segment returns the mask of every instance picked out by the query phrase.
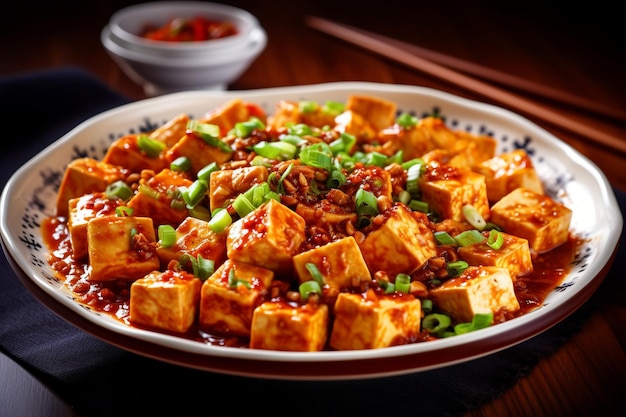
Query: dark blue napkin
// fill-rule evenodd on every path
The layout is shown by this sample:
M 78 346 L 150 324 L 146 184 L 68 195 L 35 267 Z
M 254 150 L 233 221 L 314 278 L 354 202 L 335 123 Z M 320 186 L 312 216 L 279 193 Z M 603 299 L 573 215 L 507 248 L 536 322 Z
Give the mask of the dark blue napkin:
M 79 413 L 88 416 L 163 415 L 189 416 L 204 415 L 255 415 L 261 410 L 283 414 L 335 416 L 357 415 L 396 416 L 457 416 L 494 399 L 528 373 L 540 359 L 553 353 L 578 331 L 596 304 L 617 302 L 615 288 L 625 285 L 616 272 L 626 269 L 626 246 L 621 242 L 612 270 L 590 300 L 567 319 L 541 334 L 523 343 L 477 360 L 436 370 L 402 376 L 350 381 L 317 382 L 283 381 L 230 376 L 184 368 L 154 360 L 119 349 L 88 334 L 61 319 L 36 300 L 20 282 L 3 256 L 0 263 L 0 349 L 39 377 L 76 408 Z M 111 90 L 92 75 L 76 68 L 61 68 L 16 76 L 0 81 L 0 113 L 3 119 L 4 151 L 0 156 L 2 185 L 20 165 L 47 145 L 90 116 L 130 101 Z M 626 193 L 615 190 L 623 211 L 626 206 Z

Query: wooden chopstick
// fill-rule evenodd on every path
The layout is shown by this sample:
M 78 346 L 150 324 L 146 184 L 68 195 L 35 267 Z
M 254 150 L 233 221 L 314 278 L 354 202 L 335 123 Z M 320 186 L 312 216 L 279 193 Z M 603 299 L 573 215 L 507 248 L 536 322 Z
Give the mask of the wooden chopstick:
M 348 26 L 321 18 L 309 16 L 305 20 L 309 26 L 322 32 L 359 46 L 449 82 L 503 104 L 520 112 L 534 116 L 548 123 L 589 139 L 603 146 L 626 153 L 626 141 L 564 116 L 548 108 L 487 83 L 471 77 L 412 53 L 409 49 L 400 47 L 395 43 L 391 43 Z

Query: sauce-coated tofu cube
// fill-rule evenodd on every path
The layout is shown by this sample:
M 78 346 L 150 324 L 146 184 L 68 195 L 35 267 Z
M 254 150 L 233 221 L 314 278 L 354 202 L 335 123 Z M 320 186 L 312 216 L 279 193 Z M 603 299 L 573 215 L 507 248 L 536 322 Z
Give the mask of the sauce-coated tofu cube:
M 495 203 L 507 194 L 517 188 L 525 188 L 530 190 L 539 194 L 544 194 L 543 185 L 536 171 L 530 158 L 524 150 L 519 149 L 513 151 L 495 156 L 483 162 L 474 168 L 475 171 L 485 176 L 488 198 L 491 203 Z
M 419 213 L 413 213 L 406 206 L 397 204 L 382 213 L 385 220 L 383 224 L 373 231 L 367 234 L 366 238 L 358 243 L 369 270 L 373 274 L 378 271 L 386 271 L 392 278 L 398 273 L 411 273 L 420 267 L 430 258 L 436 255 L 436 245 L 433 234 Z
M 420 332 L 421 314 L 421 301 L 411 295 L 401 294 L 386 296 L 378 296 L 371 290 L 364 294 L 341 293 L 338 297 L 334 307 L 335 318 L 330 339 L 330 347 L 340 350 L 361 349 L 373 349 L 409 343 L 415 339 Z
M 309 303 L 302 305 L 293 305 L 281 302 L 266 302 L 254 309 L 250 340 L 250 348 L 279 350 L 284 351 L 321 351 L 326 344 L 328 329 L 328 306 L 324 304 L 315 304 Z
M 492 206 L 492 222 L 502 227 L 507 233 L 527 239 L 531 248 L 538 253 L 546 252 L 566 242 L 569 236 L 569 229 L 572 216 L 572 211 L 565 206 L 553 200 L 549 197 L 524 188 L 518 188 L 505 196 Z
M 416 125 L 415 127 L 408 129 L 395 124 L 382 130 L 379 134 L 380 141 L 384 143 L 383 147 L 386 147 L 390 149 L 389 153 L 393 154 L 400 149 L 403 153 L 404 160 L 409 160 L 422 157 L 426 153 L 434 149 L 435 143 L 430 134 L 425 130 Z
M 358 113 L 348 110 L 335 117 L 335 124 L 334 128 L 337 132 L 350 134 L 363 141 L 373 141 L 377 136 L 377 131 L 370 121 Z
M 211 212 L 218 208 L 224 208 L 240 194 L 245 192 L 255 185 L 265 182 L 269 175 L 267 168 L 262 166 L 253 166 L 251 167 L 245 167 L 229 170 L 220 170 L 212 172 L 210 176 L 209 185 L 210 194 L 209 199 Z
M 72 247 L 72 255 L 74 259 L 80 259 L 88 255 L 87 228 L 88 223 L 92 218 L 110 215 L 116 215 L 115 211 L 118 206 L 122 204 L 122 200 L 112 199 L 105 198 L 104 193 L 89 193 L 77 198 L 71 199 L 68 204 L 69 210 L 67 225 Z
M 442 219 L 450 219 L 461 222 L 466 220 L 461 207 L 467 204 L 473 205 L 485 220 L 489 220 L 490 212 L 484 176 L 466 169 L 433 163 L 426 166 L 426 173 L 419 178 L 419 188 L 422 200 L 428 203 L 429 209 L 434 212 Z
M 205 330 L 225 335 L 235 335 L 249 338 L 254 309 L 264 301 L 270 284 L 274 277 L 274 273 L 270 270 L 258 266 L 227 260 L 202 284 L 199 318 L 199 325 Z
M 170 148 L 175 144 L 186 134 L 187 125 L 190 119 L 187 114 L 180 114 L 171 119 L 166 123 L 150 133 L 150 138 L 158 140 L 166 144 L 166 148 Z
M 129 134 L 118 139 L 110 145 L 102 161 L 114 165 L 122 166 L 133 172 L 141 172 L 141 170 L 148 169 L 157 172 L 165 168 L 168 164 L 163 157 L 162 152 L 155 156 L 152 156 L 140 149 L 138 142 L 139 134 Z
M 182 198 L 178 197 L 178 193 L 179 187 L 188 187 L 193 183 L 183 175 L 168 169 L 164 169 L 141 185 L 138 192 L 129 200 L 127 206 L 133 209 L 133 215 L 151 217 L 156 227 L 163 224 L 168 224 L 176 227 L 189 215 L 189 211 L 186 207 Z M 178 204 L 173 204 L 174 199 L 179 199 Z
M 357 113 L 365 119 L 369 121 L 375 130 L 381 130 L 394 124 L 395 120 L 397 107 L 395 102 L 376 97 L 365 95 L 350 95 L 346 101 L 345 110 Z
M 222 264 L 226 259 L 226 232 L 216 233 L 210 229 L 207 221 L 189 216 L 176 229 L 176 241 L 173 246 L 167 247 L 158 246 L 157 251 L 162 265 L 166 266 L 171 260 L 179 260 L 183 255 L 187 254 L 195 258 L 199 256 L 205 259 L 212 260 L 217 267 Z
M 330 288 L 331 294 L 336 294 L 341 290 L 349 288 L 358 288 L 361 282 L 371 281 L 371 276 L 360 249 L 353 236 L 349 236 L 344 238 L 310 250 L 298 254 L 293 257 L 294 268 L 300 282 L 308 281 L 312 279 L 310 272 L 306 268 L 306 263 L 311 263 L 315 265 L 323 277 L 326 285 Z
M 262 266 L 278 273 L 290 273 L 293 269 L 292 258 L 305 238 L 305 223 L 301 216 L 291 210 L 276 200 L 271 199 L 242 218 L 231 224 L 228 231 L 227 244 L 227 257 L 232 260 Z
M 59 190 L 57 200 L 57 216 L 66 216 L 68 213 L 68 201 L 73 198 L 79 197 L 85 194 L 93 192 L 104 192 L 107 186 L 115 181 L 124 179 L 128 175 L 128 171 L 124 168 L 106 163 L 90 158 L 79 158 L 70 162 L 66 168 Z
M 130 304 L 129 319 L 132 324 L 179 333 L 184 333 L 192 326 L 196 317 L 198 303 L 200 296 L 201 280 L 184 271 L 177 271 L 167 270 L 163 272 L 154 271 L 137 280 L 131 285 L 130 294 Z
M 192 133 L 188 133 L 179 140 L 179 141 L 166 151 L 164 157 L 168 164 L 180 157 L 188 157 L 191 163 L 191 173 L 196 174 L 204 167 L 214 162 L 218 164 L 222 164 L 231 159 L 232 153 L 214 145 L 208 143 L 198 135 Z
M 91 267 L 89 281 L 103 281 L 119 279 L 135 280 L 160 267 L 160 263 L 156 250 L 155 234 L 152 219 L 148 217 L 132 217 L 105 216 L 91 219 L 87 227 L 89 263 Z
M 533 271 L 533 265 L 529 245 L 526 239 L 501 232 L 503 239 L 503 245 L 498 249 L 492 249 L 485 241 L 471 245 L 458 248 L 459 257 L 471 265 L 477 266 L 481 265 L 502 267 L 508 269 L 514 281 L 517 277 L 525 275 Z
M 222 136 L 224 136 L 239 122 L 244 122 L 250 119 L 253 114 L 251 114 L 249 105 L 245 102 L 238 98 L 234 98 L 223 105 L 215 108 L 208 112 L 201 118 L 201 122 L 205 123 L 219 125 Z
M 463 323 L 472 321 L 474 315 L 479 314 L 495 313 L 501 309 L 512 312 L 517 311 L 520 307 L 514 291 L 513 281 L 508 270 L 504 268 L 489 266 L 476 267 L 471 265 L 460 275 L 446 281 L 438 287 L 430 291 L 429 295 L 437 306 L 448 313 L 455 320 Z

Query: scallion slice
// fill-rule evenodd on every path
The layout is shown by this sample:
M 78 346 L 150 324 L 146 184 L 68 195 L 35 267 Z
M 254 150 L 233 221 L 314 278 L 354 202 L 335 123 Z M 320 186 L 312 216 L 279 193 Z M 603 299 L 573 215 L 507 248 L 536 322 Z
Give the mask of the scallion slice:
M 302 301 L 306 301 L 312 293 L 321 295 L 322 293 L 321 288 L 317 281 L 313 280 L 309 280 L 304 282 L 299 285 L 299 290 L 301 297 Z
M 144 152 L 148 157 L 153 158 L 157 158 L 160 154 L 160 153 L 166 149 L 166 144 L 163 142 L 156 139 L 151 138 L 146 135 L 140 135 L 137 139 L 137 144 L 140 150 Z
M 375 195 L 372 193 L 361 188 L 359 188 L 355 196 L 356 211 L 357 215 L 364 216 L 370 216 L 379 214 L 378 207 L 378 203 Z
M 110 184 L 106 187 L 105 194 L 106 198 L 111 200 L 116 199 L 120 199 L 124 201 L 128 201 L 132 197 L 133 193 L 132 189 L 122 180 L 118 180 Z
M 328 115 L 332 116 L 336 116 L 345 111 L 345 107 L 344 103 L 339 102 L 335 101 L 327 101 L 322 107 L 322 112 Z
M 197 174 L 197 179 L 203 180 L 208 184 L 209 182 L 211 173 L 220 169 L 219 165 L 215 162 L 212 162 L 200 169 Z
M 482 242 L 486 239 L 478 230 L 472 230 L 467 230 L 460 233 L 454 237 L 454 238 L 459 245 L 463 247 Z
M 297 151 L 297 147 L 291 143 L 285 141 L 281 141 L 269 142 L 263 141 L 253 146 L 253 149 L 257 154 L 269 159 L 276 160 L 287 160 L 294 159 Z
M 117 206 L 115 210 L 116 216 L 121 217 L 125 217 L 132 216 L 134 211 L 134 209 L 130 207 L 124 206 Z
M 212 216 L 208 223 L 209 228 L 214 232 L 217 233 L 223 232 L 232 222 L 232 218 L 227 209 L 219 209 L 215 210 Z
M 408 167 L 407 174 L 406 189 L 412 197 L 417 197 L 419 194 L 419 187 L 418 183 L 421 173 L 422 164 L 416 163 Z
M 251 212 L 255 210 L 255 207 L 250 200 L 245 194 L 239 194 L 232 203 L 232 205 L 235 210 L 240 217 L 243 217 Z
M 206 181 L 200 179 L 196 179 L 187 189 L 181 188 L 181 193 L 184 200 L 188 208 L 192 208 L 199 204 L 205 196 L 208 190 L 208 185 Z
M 486 225 L 486 221 L 483 217 L 473 205 L 469 204 L 465 204 L 462 208 L 462 212 L 466 220 L 475 228 L 480 231 L 484 229 Z
M 457 242 L 448 232 L 444 231 L 438 231 L 434 232 L 435 241 L 440 245 L 450 245 L 457 246 L 458 244 Z
M 409 293 L 410 288 L 411 280 L 409 275 L 404 273 L 400 273 L 396 275 L 395 282 L 396 291 L 403 293 Z
M 457 335 L 462 334 L 473 331 L 488 327 L 492 324 L 493 320 L 493 313 L 481 313 L 474 315 L 471 323 L 460 323 L 454 326 L 454 330 Z
M 448 328 L 451 324 L 451 318 L 444 314 L 432 313 L 425 316 L 422 320 L 422 327 L 426 330 L 432 333 L 437 333 L 443 331 Z
M 300 113 L 309 114 L 315 112 L 318 108 L 319 106 L 317 102 L 309 100 L 301 100 L 299 103 L 299 111 Z
M 469 264 L 465 261 L 459 260 L 457 261 L 448 263 L 446 266 L 446 269 L 448 273 L 451 277 L 454 277 L 458 276 L 469 267 Z
M 323 276 L 315 264 L 310 262 L 305 264 L 305 268 L 308 270 L 312 277 L 320 286 L 320 287 L 324 285 L 324 278 Z
M 192 165 L 191 166 L 191 161 L 188 157 L 184 156 L 180 156 L 170 163 L 170 170 L 177 172 L 186 172 L 190 170 Z
M 197 135 L 205 141 L 208 145 L 216 147 L 225 152 L 232 153 L 233 151 L 229 146 L 220 139 L 220 130 L 219 126 L 213 124 L 203 123 L 197 120 L 193 119 L 187 123 L 187 130 Z
M 159 242 L 162 248 L 167 248 L 172 247 L 176 242 L 176 231 L 173 226 L 166 224 L 159 225 L 158 232 Z
M 499 250 L 502 246 L 504 243 L 504 238 L 503 234 L 499 231 L 495 229 L 491 229 L 489 233 L 486 243 L 488 246 L 495 250 Z

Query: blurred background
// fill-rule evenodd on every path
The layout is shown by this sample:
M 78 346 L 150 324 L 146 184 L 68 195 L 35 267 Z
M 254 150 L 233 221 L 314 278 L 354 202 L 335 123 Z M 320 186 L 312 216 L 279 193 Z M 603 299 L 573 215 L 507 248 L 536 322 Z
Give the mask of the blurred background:
M 530 1 L 442 1 L 438 2 L 387 0 L 377 2 L 316 0 L 296 1 L 266 1 L 240 0 L 222 2 L 246 9 L 257 16 L 268 33 L 268 41 L 273 47 L 266 50 L 249 70 L 229 88 L 238 89 L 292 85 L 302 83 L 291 69 L 298 66 L 298 56 L 317 46 L 324 35 L 305 26 L 303 19 L 307 14 L 324 17 L 394 37 L 461 58 L 532 79 L 540 75 L 524 71 L 537 65 L 527 65 L 520 60 L 534 59 L 543 65 L 559 68 L 552 77 L 541 81 L 591 98 L 601 97 L 605 90 L 626 92 L 626 51 L 623 25 L 617 3 L 604 0 L 592 2 Z M 123 0 L 96 1 L 61 0 L 35 5 L 30 2 L 16 1 L 5 11 L 0 33 L 1 56 L 0 63 L 0 77 L 52 67 L 72 65 L 88 69 L 116 90 L 134 98 L 143 98 L 143 91 L 122 74 L 106 53 L 100 42 L 100 32 L 114 11 L 139 1 Z M 378 57 L 337 40 L 336 47 L 345 49 L 345 59 L 355 61 L 354 67 L 336 62 L 320 62 L 319 66 L 297 69 L 306 75 L 306 80 L 319 82 L 353 80 L 392 82 L 400 79 L 404 82 L 411 81 L 414 71 L 397 65 L 386 74 L 370 74 L 363 62 Z M 571 66 L 583 67 L 594 82 L 587 84 L 587 91 L 577 91 L 577 84 L 567 76 Z M 493 51 L 508 46 L 526 52 L 518 56 L 497 57 L 484 45 L 493 45 Z M 284 43 L 283 36 L 299 33 L 301 48 L 279 47 Z M 424 80 L 423 76 L 415 81 L 437 87 L 441 86 L 439 80 Z

